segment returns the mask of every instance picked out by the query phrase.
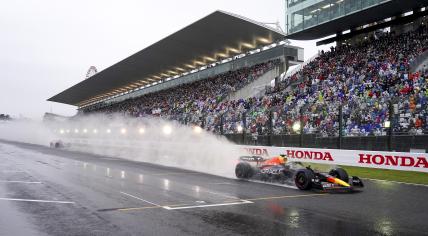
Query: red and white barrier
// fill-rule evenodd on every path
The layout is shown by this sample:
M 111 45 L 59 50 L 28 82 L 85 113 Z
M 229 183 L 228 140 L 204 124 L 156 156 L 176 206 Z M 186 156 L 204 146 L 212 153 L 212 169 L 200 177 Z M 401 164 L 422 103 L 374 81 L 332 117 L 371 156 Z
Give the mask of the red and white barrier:
M 240 146 L 250 155 L 254 155 L 266 157 L 270 157 L 284 154 L 288 156 L 290 160 L 294 161 L 309 162 L 325 164 L 341 165 L 361 167 L 376 168 L 424 172 L 428 172 L 428 153 L 415 153 L 393 152 L 372 151 L 356 150 L 322 149 L 310 148 L 284 147 L 251 146 Z

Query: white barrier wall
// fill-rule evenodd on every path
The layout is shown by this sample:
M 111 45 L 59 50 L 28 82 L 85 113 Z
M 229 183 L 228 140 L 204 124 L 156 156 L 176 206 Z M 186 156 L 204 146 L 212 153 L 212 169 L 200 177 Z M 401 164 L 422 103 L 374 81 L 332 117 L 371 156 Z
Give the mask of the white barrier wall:
M 376 168 L 424 172 L 428 172 L 428 153 L 415 153 L 393 152 L 372 151 L 356 150 L 321 149 L 309 148 L 283 147 L 251 146 L 239 146 L 242 148 L 250 155 L 254 155 L 266 157 L 270 157 L 284 154 L 288 156 L 291 161 L 311 162 L 315 163 L 352 166 L 361 167 Z
M 262 156 L 266 158 L 276 156 L 283 154 L 287 155 L 291 161 L 296 161 L 335 165 L 341 165 L 361 167 L 411 171 L 424 172 L 428 172 L 428 153 L 422 153 L 388 152 L 376 151 L 354 150 L 324 149 L 310 148 L 286 147 L 253 146 L 237 145 L 230 149 L 230 158 L 235 158 L 239 155 L 251 155 Z M 146 151 L 152 150 L 159 154 L 159 151 L 165 152 L 164 148 L 158 149 L 160 147 L 168 147 L 168 155 L 175 155 L 184 154 L 189 155 L 199 151 L 198 148 L 191 148 L 195 143 L 190 144 L 185 142 L 155 141 L 154 142 L 146 141 L 119 140 L 97 139 L 68 139 L 66 141 L 78 146 L 98 147 L 103 149 L 114 148 L 124 151 L 128 149 L 140 149 Z M 237 151 L 233 154 L 231 150 Z

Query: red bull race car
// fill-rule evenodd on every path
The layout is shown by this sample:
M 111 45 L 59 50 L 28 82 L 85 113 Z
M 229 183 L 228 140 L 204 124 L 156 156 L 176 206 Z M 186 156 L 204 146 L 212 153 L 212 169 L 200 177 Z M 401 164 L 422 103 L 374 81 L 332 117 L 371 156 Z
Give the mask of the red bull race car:
M 326 191 L 332 190 L 345 191 L 352 191 L 358 188 L 364 187 L 364 185 L 360 178 L 353 176 L 349 176 L 345 170 L 339 167 L 333 168 L 326 172 L 319 171 L 307 166 L 300 162 L 288 162 L 286 155 L 282 155 L 275 157 L 266 159 L 259 156 L 241 156 L 235 170 L 236 177 L 239 179 L 248 179 L 287 185 L 295 185 L 298 189 L 303 190 L 316 189 Z

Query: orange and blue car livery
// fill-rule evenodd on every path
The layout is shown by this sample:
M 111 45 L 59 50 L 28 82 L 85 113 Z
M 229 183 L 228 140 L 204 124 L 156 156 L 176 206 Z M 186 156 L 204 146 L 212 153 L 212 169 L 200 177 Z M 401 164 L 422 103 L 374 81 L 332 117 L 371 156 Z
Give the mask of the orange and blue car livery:
M 315 189 L 330 191 L 328 190 L 338 190 L 351 191 L 364 186 L 363 182 L 357 176 L 349 176 L 345 170 L 339 167 L 333 168 L 328 172 L 323 172 L 312 169 L 310 166 L 306 166 L 299 162 L 288 162 L 288 159 L 286 155 L 281 155 L 270 158 L 265 158 L 258 156 L 241 156 L 238 163 L 235 168 L 235 174 L 238 179 L 249 179 L 272 183 L 289 184 L 293 184 L 298 188 L 302 190 Z

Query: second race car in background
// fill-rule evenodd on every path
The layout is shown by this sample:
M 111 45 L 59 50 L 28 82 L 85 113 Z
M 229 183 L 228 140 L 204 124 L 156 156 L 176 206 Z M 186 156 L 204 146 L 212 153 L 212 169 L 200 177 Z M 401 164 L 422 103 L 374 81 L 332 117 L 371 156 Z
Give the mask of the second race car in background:
M 61 140 L 54 140 L 50 142 L 49 145 L 52 148 L 64 148 L 72 146 L 68 143 L 66 143 Z
M 353 176 L 349 176 L 345 170 L 339 167 L 332 168 L 327 172 L 318 171 L 300 162 L 287 162 L 288 158 L 284 155 L 281 156 L 265 159 L 259 156 L 241 156 L 238 163 L 235 168 L 236 177 L 240 179 L 251 179 L 266 182 L 282 184 L 287 185 L 294 184 L 298 189 L 303 190 L 315 189 L 324 190 L 332 190 L 351 191 L 364 186 L 364 185 L 360 178 Z

